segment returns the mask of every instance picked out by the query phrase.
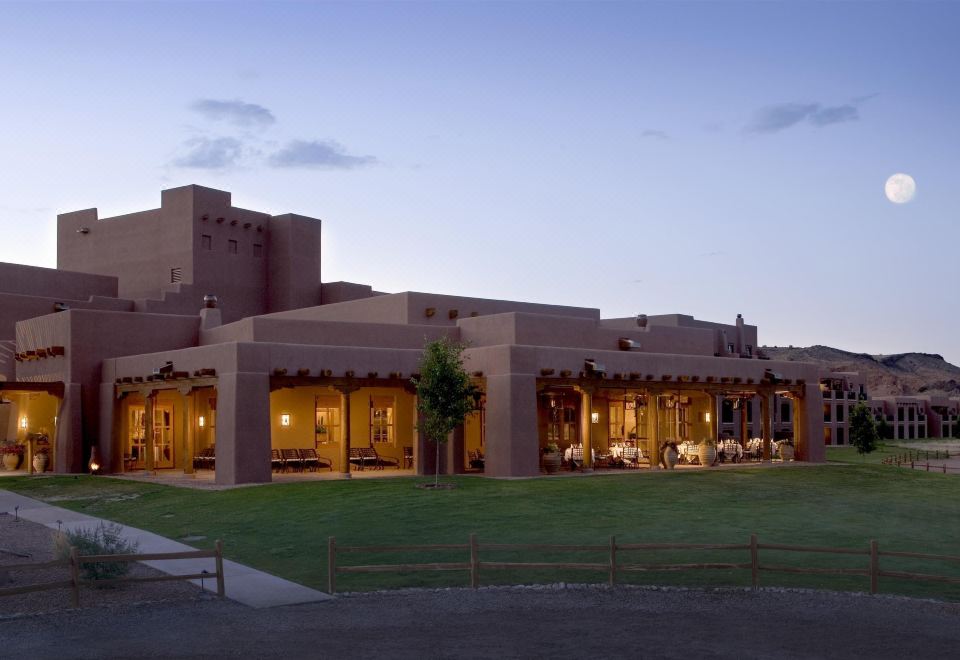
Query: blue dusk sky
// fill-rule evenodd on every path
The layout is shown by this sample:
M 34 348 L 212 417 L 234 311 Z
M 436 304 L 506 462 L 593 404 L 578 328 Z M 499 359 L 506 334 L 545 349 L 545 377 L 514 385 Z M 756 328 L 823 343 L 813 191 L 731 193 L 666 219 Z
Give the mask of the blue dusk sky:
M 607 317 L 678 312 L 731 323 L 738 312 L 760 327 L 761 344 L 825 344 L 860 352 L 934 351 L 960 364 L 960 217 L 956 195 L 960 193 L 960 3 L 447 3 L 372 4 L 0 4 L 0 260 L 54 267 L 56 213 L 97 206 L 102 217 L 159 206 L 160 189 L 194 183 L 232 191 L 235 205 L 274 213 L 295 212 L 324 220 L 323 279 L 368 283 L 383 291 L 414 290 L 596 307 Z M 898 171 L 914 176 L 918 193 L 908 204 L 892 204 L 884 195 L 884 181 Z

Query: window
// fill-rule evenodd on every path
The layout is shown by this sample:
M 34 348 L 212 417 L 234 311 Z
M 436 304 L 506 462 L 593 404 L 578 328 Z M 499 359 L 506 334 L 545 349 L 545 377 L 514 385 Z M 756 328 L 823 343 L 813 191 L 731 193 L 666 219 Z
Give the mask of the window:
M 209 235 L 201 235 L 201 245 L 202 249 L 208 251 L 212 250 L 212 237 Z
M 900 407 L 899 405 L 897 415 L 897 419 L 900 423 L 904 421 L 904 409 L 901 405 Z
M 733 402 L 729 400 L 723 400 L 721 407 L 721 422 L 724 424 L 733 424 Z
M 841 427 L 836 429 L 836 435 L 837 445 L 841 445 L 845 444 L 844 432 L 844 428 Z
M 341 401 L 339 395 L 318 395 L 315 400 L 315 444 L 318 445 L 339 442 L 340 438 Z
M 392 397 L 380 396 L 375 396 L 370 398 L 370 433 L 371 443 L 394 443 L 394 401 Z
M 263 254 L 263 246 L 260 244 L 253 244 L 253 256 L 256 258 L 261 258 Z
M 844 422 L 844 406 L 841 404 L 836 406 L 836 422 Z
M 178 283 L 182 281 L 182 268 L 178 267 L 175 267 L 170 269 L 170 283 Z
M 748 424 L 753 424 L 753 406 L 752 401 L 747 401 L 743 404 L 746 409 L 747 420 Z
M 910 422 L 914 421 L 915 417 L 915 411 L 913 407 L 912 406 L 907 409 L 907 418 Z
M 731 353 L 735 352 L 735 344 L 731 343 L 727 343 L 727 353 Z
M 831 404 L 824 404 L 823 407 L 824 422 L 831 422 Z
M 791 423 L 791 406 L 790 402 L 782 401 L 780 409 L 780 419 L 782 423 Z
M 228 252 L 231 254 L 238 254 L 238 241 L 231 239 L 228 242 Z
M 620 442 L 624 439 L 625 425 L 625 406 L 623 401 L 610 401 L 608 408 L 608 418 L 609 422 L 608 437 L 610 442 Z

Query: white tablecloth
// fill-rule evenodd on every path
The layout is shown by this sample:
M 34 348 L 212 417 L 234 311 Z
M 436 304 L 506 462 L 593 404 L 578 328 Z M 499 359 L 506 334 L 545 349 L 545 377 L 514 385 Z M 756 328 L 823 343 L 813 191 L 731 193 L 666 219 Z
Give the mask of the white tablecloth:
M 568 461 L 571 460 L 572 454 L 572 448 L 568 447 L 564 453 L 564 460 Z M 591 448 L 591 456 L 592 460 L 595 460 L 595 451 Z

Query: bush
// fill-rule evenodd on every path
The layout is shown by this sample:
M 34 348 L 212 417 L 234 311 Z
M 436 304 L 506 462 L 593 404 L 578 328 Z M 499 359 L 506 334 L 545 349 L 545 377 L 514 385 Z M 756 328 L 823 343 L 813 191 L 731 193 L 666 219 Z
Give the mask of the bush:
M 138 543 L 125 540 L 122 536 L 122 526 L 115 524 L 102 522 L 95 528 L 78 528 L 74 530 L 58 533 L 54 542 L 55 555 L 60 559 L 69 559 L 72 547 L 76 547 L 80 556 L 89 555 L 115 555 L 137 553 Z M 80 567 L 83 578 L 90 580 L 105 580 L 121 577 L 127 574 L 130 568 L 130 562 L 111 562 L 107 563 L 82 563 Z

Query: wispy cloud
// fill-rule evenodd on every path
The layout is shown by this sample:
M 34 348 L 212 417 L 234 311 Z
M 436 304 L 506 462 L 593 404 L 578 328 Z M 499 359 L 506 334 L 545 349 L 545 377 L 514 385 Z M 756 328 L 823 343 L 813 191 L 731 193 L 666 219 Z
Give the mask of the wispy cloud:
M 646 138 L 650 138 L 660 140 L 669 140 L 669 135 L 665 132 L 661 130 L 651 129 L 647 129 L 641 132 L 641 137 Z
M 238 100 L 228 100 L 200 99 L 191 104 L 191 109 L 212 121 L 222 121 L 246 128 L 256 128 L 263 129 L 275 123 L 276 119 L 270 110 L 263 106 Z
M 778 104 L 763 108 L 756 113 L 753 119 L 744 129 L 746 133 L 775 133 L 792 127 L 804 122 L 817 127 L 823 127 L 834 124 L 855 121 L 860 118 L 856 104 L 846 104 L 835 106 L 825 106 L 819 103 L 794 103 Z
M 182 156 L 174 159 L 173 163 L 176 167 L 215 170 L 223 170 L 237 165 L 244 152 L 244 146 L 242 142 L 234 138 L 226 137 L 211 138 L 207 137 L 195 137 L 183 143 L 187 150 Z
M 361 156 L 349 154 L 343 145 L 331 140 L 292 140 L 270 157 L 269 161 L 272 166 L 287 168 L 352 169 L 372 165 L 378 162 L 374 156 L 366 155 Z
M 708 258 L 718 257 L 727 255 L 725 251 L 712 251 L 706 252 L 698 254 L 699 257 Z

